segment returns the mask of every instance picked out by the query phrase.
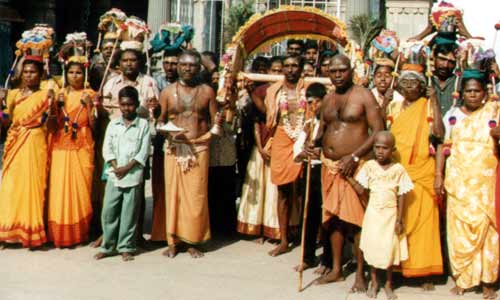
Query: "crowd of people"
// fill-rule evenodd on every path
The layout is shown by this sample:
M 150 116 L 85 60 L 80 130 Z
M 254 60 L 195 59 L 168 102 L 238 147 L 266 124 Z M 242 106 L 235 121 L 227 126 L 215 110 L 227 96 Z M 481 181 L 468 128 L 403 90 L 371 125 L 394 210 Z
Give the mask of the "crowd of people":
M 352 59 L 339 46 L 311 40 L 289 39 L 284 56 L 254 56 L 248 72 L 282 76 L 280 80 L 255 81 L 241 79 L 219 100 L 219 61 L 214 53 L 189 49 L 161 47 L 162 72 L 151 77 L 146 70 L 146 57 L 141 40 L 122 40 L 116 29 L 108 31 L 97 45 L 95 57 L 88 59 L 90 46 L 85 34 L 71 34 L 57 56 L 64 65 L 62 76 L 48 76 L 47 52 L 51 45 L 50 28 L 38 27 L 23 36 L 9 82 L 11 88 L 2 90 L 2 135 L 5 139 L 0 197 L 0 240 L 3 248 L 16 243 L 35 249 L 50 241 L 56 247 L 71 247 L 86 243 L 95 236 L 92 246 L 99 247 L 95 260 L 118 254 L 126 261 L 133 260 L 138 247 L 147 247 L 143 232 L 145 213 L 145 180 L 151 180 L 153 200 L 151 241 L 168 244 L 162 255 L 172 258 L 185 251 L 195 258 L 204 256 L 199 245 L 209 241 L 213 233 L 228 237 L 237 233 L 277 243 L 268 255 L 275 256 L 288 252 L 299 239 L 299 228 L 305 227 L 303 262 L 294 268 L 298 272 L 317 266 L 318 284 L 343 281 L 346 257 L 357 264 L 353 292 L 363 292 L 375 299 L 381 286 L 376 270 L 386 270 L 384 289 L 388 299 L 396 299 L 393 289 L 393 270 L 420 281 L 424 290 L 433 290 L 436 276 L 450 274 L 457 285 L 451 291 L 458 296 L 474 287 L 482 286 L 484 299 L 494 299 L 499 267 L 499 249 L 495 200 L 500 129 L 495 81 L 500 74 L 492 56 L 463 57 L 472 50 L 460 51 L 456 36 L 466 39 L 472 38 L 459 18 L 456 32 L 451 36 L 438 34 L 431 40 L 432 54 L 393 52 L 373 59 L 369 73 L 355 74 Z M 411 41 L 421 40 L 434 30 L 430 27 Z M 370 265 L 370 285 L 366 283 L 365 264 Z M 315 254 L 319 245 L 324 251 L 320 257 Z M 41 39 L 44 47 L 32 46 Z

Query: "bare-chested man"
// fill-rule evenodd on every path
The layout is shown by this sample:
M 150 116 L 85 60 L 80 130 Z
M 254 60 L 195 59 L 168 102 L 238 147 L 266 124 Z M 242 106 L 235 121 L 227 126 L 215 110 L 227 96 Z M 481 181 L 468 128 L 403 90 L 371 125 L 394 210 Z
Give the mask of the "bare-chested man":
M 186 51 L 179 56 L 178 65 L 178 72 L 179 80 L 163 90 L 160 96 L 161 114 L 159 120 L 163 122 L 171 121 L 176 126 L 182 128 L 181 132 L 168 132 L 165 159 L 166 219 L 166 227 L 168 247 L 163 253 L 167 257 L 174 258 L 178 252 L 178 247 L 181 242 L 187 245 L 187 251 L 194 259 L 204 255 L 194 246 L 210 239 L 210 230 L 207 194 L 208 182 L 210 127 L 216 117 L 217 107 L 214 91 L 207 84 L 198 84 L 196 77 L 200 70 L 201 57 L 197 51 Z
M 375 133 L 383 129 L 383 121 L 380 115 L 379 107 L 372 93 L 367 89 L 353 84 L 353 71 L 350 60 L 345 55 L 337 55 L 331 58 L 329 70 L 330 78 L 336 90 L 326 95 L 322 103 L 321 118 L 322 125 L 323 165 L 322 179 L 323 197 L 323 225 L 331 240 L 333 259 L 333 268 L 331 272 L 319 278 L 317 283 L 322 284 L 343 280 L 342 269 L 342 249 L 346 235 L 354 233 L 355 241 L 355 252 L 357 263 L 356 279 L 351 291 L 356 292 L 366 291 L 366 284 L 363 273 L 363 254 L 358 250 L 359 235 L 364 213 L 364 207 L 353 188 L 346 179 L 353 176 L 364 158 L 369 155 L 374 142 L 373 137 Z
M 271 179 L 272 183 L 278 186 L 278 218 L 280 237 L 280 243 L 276 248 L 269 252 L 269 255 L 276 256 L 288 251 L 288 228 L 290 221 L 292 203 L 294 196 L 294 185 L 302 170 L 302 164 L 294 162 L 293 153 L 293 145 L 298 135 L 302 131 L 306 105 L 305 92 L 302 79 L 300 80 L 303 67 L 303 59 L 299 56 L 294 55 L 286 57 L 283 63 L 283 73 L 286 79 L 275 83 L 268 88 L 264 102 L 256 95 L 252 98 L 256 106 L 262 113 L 266 114 L 266 126 L 272 131 L 272 143 L 270 157 Z

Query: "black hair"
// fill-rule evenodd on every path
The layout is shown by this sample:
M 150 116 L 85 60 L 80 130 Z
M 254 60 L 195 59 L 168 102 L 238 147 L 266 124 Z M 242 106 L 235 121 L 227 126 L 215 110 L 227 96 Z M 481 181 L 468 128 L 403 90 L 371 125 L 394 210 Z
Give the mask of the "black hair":
M 318 45 L 317 41 L 313 40 L 307 40 L 304 46 L 304 50 L 313 49 L 319 50 L 318 49 Z
M 378 64 L 375 64 L 375 68 L 373 72 L 374 75 L 378 70 L 378 69 L 382 67 L 386 67 L 390 69 L 392 73 L 393 70 L 394 72 L 394 67 L 389 66 L 391 65 L 380 64 L 382 65 Z
M 462 79 L 460 83 L 461 87 L 461 91 L 462 95 L 460 96 L 463 96 L 463 92 L 465 88 L 466 83 L 471 80 L 475 80 L 480 83 L 481 86 L 484 91 L 488 91 L 487 90 L 488 81 L 485 75 L 483 78 L 468 78 Z
M 209 51 L 204 51 L 200 54 L 203 56 L 206 56 L 210 58 L 215 65 L 218 66 L 219 64 L 219 60 L 217 54 L 213 52 Z
M 266 70 L 270 68 L 271 62 L 270 64 L 270 60 L 265 57 L 261 56 L 257 56 L 252 62 L 251 68 L 252 72 L 256 72 L 260 64 L 264 64 L 266 69 Z
M 270 66 L 274 63 L 278 62 L 282 64 L 283 64 L 283 62 L 284 58 L 281 56 L 273 56 L 269 61 L 269 66 Z
M 133 49 L 127 49 L 125 50 L 120 50 L 115 57 L 112 57 L 113 61 L 112 65 L 115 66 L 119 66 L 119 63 L 123 54 L 127 52 L 131 52 L 135 54 L 139 63 L 139 70 L 141 70 L 143 69 L 145 65 L 146 59 L 145 55 L 141 52 L 137 50 Z
M 450 43 L 446 44 L 439 44 L 435 46 L 434 51 L 434 55 L 440 54 L 444 54 L 445 55 L 450 53 L 454 53 L 457 49 L 459 47 L 455 44 L 453 43 Z
M 307 98 L 312 97 L 314 97 L 322 99 L 326 94 L 326 88 L 323 84 L 319 83 L 313 83 L 307 88 L 306 92 L 306 96 Z
M 301 56 L 292 55 L 288 55 L 284 57 L 283 62 L 284 64 L 284 61 L 290 58 L 297 59 L 297 60 L 299 64 L 300 69 L 302 70 L 305 62 L 305 59 Z
M 304 47 L 304 42 L 302 40 L 294 39 L 289 39 L 287 42 L 287 47 L 288 47 L 293 44 L 297 44 L 301 46 L 302 50 Z
M 139 94 L 136 88 L 131 86 L 125 86 L 119 91 L 118 96 L 119 100 L 126 97 L 132 99 L 136 105 L 137 106 L 139 106 L 140 102 L 139 101 Z
M 65 67 L 65 81 L 68 82 L 67 76 L 68 74 L 69 69 L 73 66 L 76 65 L 80 67 L 83 73 L 85 72 L 85 68 L 83 64 L 78 62 L 72 61 L 74 62 L 69 62 Z
M 24 60 L 22 66 L 24 70 L 24 66 L 28 65 L 29 64 L 34 65 L 39 73 L 40 77 L 40 81 L 44 73 L 44 66 L 43 62 L 38 61 L 34 60 L 32 60 L 26 59 L 28 60 Z

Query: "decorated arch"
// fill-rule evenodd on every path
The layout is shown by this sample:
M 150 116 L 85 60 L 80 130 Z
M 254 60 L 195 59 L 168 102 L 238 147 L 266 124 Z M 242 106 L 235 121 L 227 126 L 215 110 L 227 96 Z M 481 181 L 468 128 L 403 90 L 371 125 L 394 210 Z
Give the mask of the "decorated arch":
M 227 47 L 226 53 L 223 58 L 223 61 L 233 74 L 241 70 L 247 57 L 270 45 L 286 39 L 309 39 L 322 40 L 339 44 L 344 47 L 347 43 L 347 33 L 345 23 L 336 17 L 325 13 L 319 9 L 310 7 L 282 6 L 278 9 L 269 11 L 264 14 L 255 14 L 243 25 L 233 38 L 231 43 Z

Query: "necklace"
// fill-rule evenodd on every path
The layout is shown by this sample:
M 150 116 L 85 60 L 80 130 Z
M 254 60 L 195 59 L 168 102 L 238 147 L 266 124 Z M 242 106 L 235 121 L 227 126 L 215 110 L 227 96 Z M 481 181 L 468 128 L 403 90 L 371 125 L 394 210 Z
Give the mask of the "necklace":
M 87 96 L 86 92 L 83 92 L 80 102 L 81 104 L 75 116 L 74 120 L 71 120 L 69 114 L 65 108 L 65 97 L 69 97 L 69 95 L 72 91 L 69 89 L 64 88 L 61 92 L 60 97 L 58 104 L 63 114 L 64 128 L 64 133 L 68 133 L 70 125 L 71 123 L 71 138 L 74 140 L 77 136 L 77 131 L 79 128 L 78 120 L 85 106 L 83 99 Z
M 296 113 L 296 123 L 293 129 L 290 121 L 289 110 L 289 106 L 287 93 L 285 89 L 281 89 L 278 96 L 279 102 L 279 107 L 281 116 L 283 119 L 284 129 L 287 134 L 291 139 L 296 140 L 300 134 L 303 129 L 305 118 L 305 111 L 307 107 L 307 101 L 305 95 L 305 90 L 301 89 L 299 97 L 298 106 Z
M 179 91 L 179 83 L 177 83 L 176 86 L 176 91 L 174 96 L 175 96 L 177 100 L 181 99 L 180 100 L 182 104 L 183 110 L 182 114 L 187 117 L 191 115 L 193 112 L 194 105 L 199 88 L 199 86 L 196 86 L 195 91 L 191 94 L 190 92 L 186 95 L 181 95 Z

